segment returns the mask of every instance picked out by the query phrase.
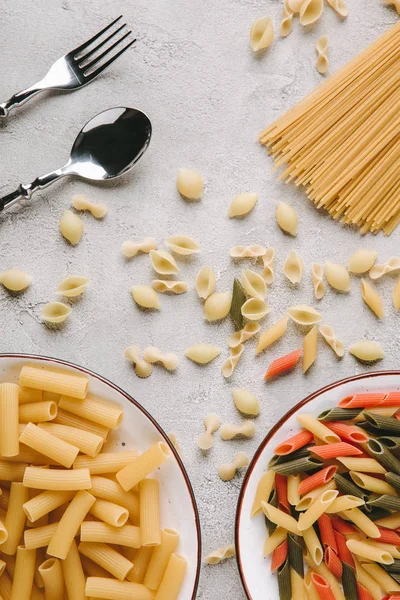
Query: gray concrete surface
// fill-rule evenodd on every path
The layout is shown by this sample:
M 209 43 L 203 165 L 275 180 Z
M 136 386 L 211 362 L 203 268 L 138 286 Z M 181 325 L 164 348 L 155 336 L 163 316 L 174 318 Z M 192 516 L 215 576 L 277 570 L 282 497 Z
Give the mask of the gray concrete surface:
M 330 70 L 332 74 L 397 20 L 397 14 L 374 0 L 349 0 L 350 15 L 343 23 L 327 5 L 322 20 L 307 32 L 296 22 L 290 38 L 276 40 L 266 55 L 255 57 L 249 47 L 249 27 L 256 18 L 270 14 L 278 28 L 283 3 L 275 0 L 160 0 L 156 2 L 111 0 L 17 0 L 2 3 L 1 94 L 4 98 L 40 78 L 53 60 L 90 36 L 121 12 L 138 38 L 137 45 L 100 78 L 77 93 L 38 97 L 0 124 L 0 193 L 5 193 L 64 163 L 79 128 L 94 114 L 113 105 L 131 105 L 147 111 L 155 128 L 150 150 L 135 171 L 114 184 L 96 186 L 68 179 L 41 193 L 24 210 L 11 210 L 0 217 L 0 269 L 19 267 L 34 276 L 32 288 L 16 298 L 0 289 L 0 352 L 34 352 L 73 361 L 101 373 L 127 390 L 157 418 L 167 431 L 176 431 L 197 498 L 201 515 L 205 553 L 233 540 L 235 507 L 242 477 L 226 484 L 219 480 L 216 469 L 240 448 L 252 454 L 272 424 L 293 404 L 325 383 L 367 370 L 348 355 L 339 363 L 329 348 L 321 344 L 317 363 L 305 378 L 300 371 L 266 385 L 262 377 L 269 361 L 301 344 L 300 334 L 293 326 L 280 344 L 255 360 L 251 343 L 231 381 L 225 381 L 220 372 L 232 326 L 228 319 L 217 325 L 203 322 L 202 306 L 194 291 L 194 278 L 201 265 L 211 264 L 216 270 L 218 290 L 228 290 L 244 265 L 233 265 L 228 252 L 233 244 L 262 243 L 277 248 L 277 279 L 269 293 L 271 312 L 262 325 L 271 324 L 290 305 L 302 302 L 315 304 L 310 283 L 310 263 L 327 259 L 344 263 L 351 252 L 362 246 L 378 249 L 381 263 L 399 251 L 400 229 L 388 239 L 382 236 L 361 238 L 358 233 L 344 228 L 313 208 L 299 192 L 280 183 L 269 172 L 272 164 L 256 142 L 256 133 L 322 80 L 315 68 L 315 41 L 321 34 L 329 34 Z M 201 244 L 202 254 L 181 263 L 181 278 L 191 283 L 190 293 L 177 297 L 161 296 L 162 311 L 144 314 L 133 303 L 128 290 L 133 283 L 149 283 L 154 275 L 145 254 L 125 263 L 118 250 L 123 240 L 154 236 L 159 242 L 176 232 L 190 234 Z M 386 316 L 380 323 L 361 302 L 358 279 L 347 297 L 329 291 L 318 307 L 347 345 L 365 336 L 381 341 L 387 357 L 372 369 L 399 368 L 398 320 L 390 301 L 395 278 L 389 277 L 377 285 L 385 300 Z M 229 393 L 232 386 L 247 387 L 259 396 L 262 406 L 255 439 L 247 442 L 218 442 L 206 457 L 195 446 L 205 414 L 216 411 L 225 422 L 240 422 Z M 39 312 L 44 303 L 55 298 L 54 288 L 67 274 L 84 274 L 92 280 L 88 292 L 73 305 L 73 314 L 63 329 L 52 331 L 40 323 Z M 109 214 L 102 223 L 84 214 L 85 236 L 77 248 L 70 247 L 59 234 L 58 221 L 78 191 L 109 205 Z M 127 344 L 155 345 L 182 357 L 178 370 L 173 376 L 156 367 L 151 378 L 140 381 L 122 355 Z M 222 565 L 203 568 L 198 597 L 207 600 L 244 597 L 234 559 Z M 207 183 L 203 201 L 186 204 L 176 192 L 175 174 L 179 167 L 199 168 Z M 275 201 L 288 200 L 300 215 L 299 235 L 294 240 L 281 234 L 273 220 Z M 261 200 L 245 220 L 228 220 L 226 212 L 231 196 L 242 191 L 258 191 Z M 203 369 L 184 358 L 185 347 L 207 341 L 225 348 L 222 357 Z M 281 274 L 282 263 L 291 247 L 301 253 L 307 267 L 303 283 L 293 291 Z

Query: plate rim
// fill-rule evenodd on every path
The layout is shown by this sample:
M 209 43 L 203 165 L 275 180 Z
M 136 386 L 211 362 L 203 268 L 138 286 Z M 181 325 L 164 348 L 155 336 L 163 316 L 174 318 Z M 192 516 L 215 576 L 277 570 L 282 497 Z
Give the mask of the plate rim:
M 155 427 L 173 452 L 187 487 L 191 500 L 195 518 L 195 523 L 197 535 L 197 562 L 195 580 L 191 600 L 195 600 L 196 598 L 199 585 L 201 568 L 202 542 L 201 526 L 199 512 L 193 488 L 189 477 L 181 458 L 164 430 L 152 415 L 132 396 L 107 378 L 87 368 L 66 360 L 44 355 L 21 353 L 0 353 L 0 360 L 3 358 L 8 358 L 32 360 L 42 360 L 46 362 L 51 362 L 70 367 L 97 379 L 109 386 L 126 398 L 132 404 L 144 414 Z
M 298 402 L 283 415 L 268 432 L 259 445 L 246 471 L 239 494 L 236 508 L 235 519 L 235 537 L 236 561 L 241 582 L 245 593 L 248 600 L 254 600 L 248 588 L 242 563 L 239 536 L 240 522 L 242 514 L 242 506 L 248 483 L 261 454 L 270 440 L 274 435 L 291 416 L 304 406 L 322 394 L 330 390 L 350 382 L 381 376 L 400 375 L 400 370 L 386 370 L 367 372 L 351 376 L 338 380 L 318 389 Z

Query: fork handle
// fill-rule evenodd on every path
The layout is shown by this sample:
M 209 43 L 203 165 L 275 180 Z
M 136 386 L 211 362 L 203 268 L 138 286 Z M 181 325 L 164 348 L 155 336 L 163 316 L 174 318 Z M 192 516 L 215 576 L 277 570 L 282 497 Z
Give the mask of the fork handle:
M 50 185 L 66 174 L 61 168 L 46 175 L 36 178 L 31 184 L 20 184 L 14 192 L 0 198 L 0 212 L 21 199 L 27 200 L 30 199 L 33 193 Z
M 43 90 L 37 88 L 36 86 L 32 86 L 32 87 L 17 93 L 8 100 L 0 104 L 0 117 L 7 117 L 10 110 L 18 106 L 23 104 L 32 97 L 39 93 L 39 92 Z

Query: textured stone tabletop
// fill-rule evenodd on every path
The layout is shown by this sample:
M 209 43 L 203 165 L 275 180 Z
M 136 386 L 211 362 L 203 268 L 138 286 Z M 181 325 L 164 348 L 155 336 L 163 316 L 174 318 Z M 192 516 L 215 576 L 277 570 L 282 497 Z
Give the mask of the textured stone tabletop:
M 254 56 L 249 47 L 249 28 L 257 17 L 270 15 L 278 30 L 282 8 L 279 0 L 78 0 L 13 0 L 2 5 L 1 100 L 41 78 L 48 65 L 122 13 L 138 40 L 136 46 L 91 85 L 70 95 L 50 94 L 33 100 L 0 125 L 0 192 L 4 194 L 63 164 L 80 127 L 97 112 L 117 104 L 142 108 L 152 119 L 154 133 L 151 148 L 135 170 L 117 182 L 98 186 L 66 179 L 37 195 L 23 210 L 11 209 L 0 216 L 0 269 L 19 267 L 35 278 L 31 288 L 16 298 L 0 289 L 0 351 L 44 354 L 79 363 L 114 381 L 141 402 L 168 432 L 176 432 L 198 502 L 203 530 L 203 554 L 233 541 L 235 508 L 242 477 L 225 484 L 216 475 L 219 464 L 230 460 L 239 448 L 252 455 L 272 424 L 300 399 L 328 382 L 368 370 L 348 354 L 340 362 L 322 342 L 317 362 L 305 377 L 300 370 L 266 385 L 262 378 L 267 365 L 274 358 L 301 345 L 301 334 L 292 325 L 281 342 L 255 360 L 252 341 L 229 383 L 220 373 L 232 324 L 228 319 L 218 324 L 206 324 L 194 287 L 195 275 L 204 263 L 215 267 L 218 291 L 230 290 L 233 276 L 251 263 L 234 265 L 228 255 L 232 245 L 258 243 L 276 248 L 276 280 L 269 292 L 270 314 L 262 324 L 264 328 L 280 317 L 289 305 L 314 302 L 310 276 L 311 262 L 329 260 L 346 263 L 348 256 L 361 246 L 378 250 L 380 263 L 399 253 L 400 228 L 389 238 L 368 236 L 364 238 L 317 212 L 300 191 L 277 181 L 270 171 L 272 164 L 255 139 L 259 131 L 318 84 L 322 78 L 315 68 L 315 42 L 323 33 L 329 36 L 330 74 L 336 71 L 396 21 L 398 15 L 375 0 L 349 0 L 350 16 L 343 23 L 327 4 L 318 25 L 304 30 L 296 19 L 293 33 L 286 39 L 278 38 L 263 56 Z M 161 296 L 162 310 L 153 314 L 139 311 L 129 294 L 130 285 L 150 282 L 154 277 L 147 254 L 126 262 L 118 251 L 123 240 L 154 236 L 160 244 L 170 234 L 191 234 L 201 244 L 201 254 L 181 262 L 181 279 L 189 281 L 191 291 L 178 297 Z M 386 352 L 385 359 L 371 369 L 399 368 L 399 317 L 392 308 L 391 291 L 396 279 L 390 277 L 377 283 L 385 301 L 386 316 L 380 323 L 360 299 L 359 280 L 353 280 L 351 293 L 345 297 L 330 290 L 318 306 L 326 320 L 347 345 L 364 337 L 379 341 Z M 247 387 L 259 397 L 262 407 L 254 440 L 217 443 L 206 457 L 194 445 L 203 428 L 203 418 L 216 411 L 224 422 L 241 422 L 231 399 L 232 386 Z M 67 274 L 84 274 L 92 280 L 87 293 L 73 305 L 73 313 L 63 329 L 50 330 L 39 321 L 41 306 L 56 298 L 54 289 Z M 75 192 L 109 205 L 109 213 L 102 223 L 84 213 L 85 235 L 74 249 L 61 237 L 57 224 Z M 153 345 L 176 353 L 182 359 L 175 375 L 157 367 L 149 380 L 139 380 L 122 353 L 128 344 Z M 244 597 L 234 559 L 218 566 L 203 568 L 198 597 L 207 600 Z M 175 174 L 180 167 L 197 168 L 207 181 L 202 202 L 186 203 L 176 191 Z M 290 202 L 299 214 L 299 234 L 294 240 L 280 233 L 273 216 L 277 199 Z M 202 369 L 184 357 L 185 347 L 205 341 L 223 347 L 221 358 Z M 253 212 L 243 220 L 227 219 L 227 206 L 233 194 L 256 190 L 260 198 Z M 282 277 L 283 260 L 292 247 L 301 255 L 307 268 L 302 284 L 294 291 Z

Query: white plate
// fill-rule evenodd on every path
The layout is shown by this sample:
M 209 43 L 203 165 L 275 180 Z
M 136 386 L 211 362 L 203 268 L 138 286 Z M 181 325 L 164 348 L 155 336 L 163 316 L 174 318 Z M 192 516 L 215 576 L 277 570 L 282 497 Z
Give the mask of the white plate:
M 267 470 L 267 464 L 272 457 L 274 448 L 280 443 L 300 430 L 296 418 L 298 412 L 307 412 L 316 416 L 324 410 L 334 406 L 344 397 L 355 393 L 381 390 L 386 391 L 400 391 L 400 371 L 385 371 L 365 374 L 339 381 L 319 390 L 295 406 L 272 428 L 259 447 L 255 454 L 246 474 L 239 497 L 236 515 L 236 529 L 235 533 L 236 541 L 237 561 L 240 574 L 245 591 L 249 600 L 275 600 L 279 598 L 277 578 L 270 570 L 270 559 L 264 559 L 262 551 L 266 536 L 266 530 L 263 513 L 250 519 L 250 513 L 257 486 L 261 477 Z
M 160 482 L 161 519 L 163 527 L 175 529 L 180 532 L 180 542 L 177 551 L 188 559 L 188 568 L 182 588 L 179 595 L 179 600 L 195 600 L 201 563 L 201 537 L 199 517 L 193 491 L 185 469 L 166 434 L 151 416 L 130 396 L 111 382 L 88 370 L 57 359 L 27 355 L 12 355 L 0 354 L 0 381 L 17 381 L 22 365 L 29 364 L 46 367 L 50 366 L 81 373 L 89 378 L 89 391 L 95 394 L 120 404 L 124 410 L 124 416 L 121 426 L 110 438 L 105 447 L 106 450 L 115 450 L 132 449 L 145 450 L 162 438 L 172 449 L 173 455 L 154 475 Z

